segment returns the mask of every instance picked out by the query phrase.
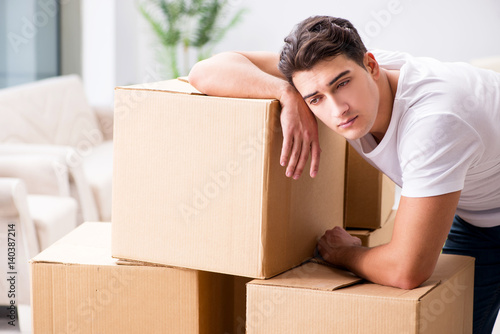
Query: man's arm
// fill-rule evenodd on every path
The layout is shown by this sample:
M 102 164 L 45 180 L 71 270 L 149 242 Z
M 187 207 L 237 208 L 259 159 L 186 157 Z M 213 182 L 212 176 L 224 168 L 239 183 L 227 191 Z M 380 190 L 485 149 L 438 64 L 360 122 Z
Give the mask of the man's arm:
M 278 99 L 282 104 L 281 121 L 284 139 L 280 160 L 281 166 L 287 166 L 286 175 L 295 179 L 300 177 L 311 151 L 311 163 L 310 174 L 313 178 L 319 170 L 320 151 L 316 119 L 294 87 L 289 84 L 279 71 L 277 67 L 279 59 L 279 54 L 267 52 L 226 52 L 214 56 L 198 63 L 193 67 L 189 75 L 189 81 L 195 88 L 208 95 L 218 96 L 248 98 L 269 98 Z
M 331 263 L 345 267 L 361 277 L 376 283 L 407 289 L 415 288 L 428 279 L 434 270 L 438 258 L 451 226 L 460 195 L 460 191 L 438 196 L 419 198 L 402 197 L 396 217 L 392 240 L 387 244 L 372 248 L 359 246 L 359 239 L 353 237 L 340 228 L 335 228 L 326 232 L 319 242 L 318 248 L 324 259 Z

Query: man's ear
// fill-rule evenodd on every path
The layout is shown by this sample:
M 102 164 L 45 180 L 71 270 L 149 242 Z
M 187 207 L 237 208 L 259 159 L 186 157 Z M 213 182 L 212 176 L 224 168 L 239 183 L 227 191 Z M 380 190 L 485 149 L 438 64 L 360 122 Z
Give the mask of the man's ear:
M 367 71 L 376 79 L 378 78 L 380 74 L 380 70 L 379 65 L 375 58 L 375 57 L 372 53 L 368 52 L 366 52 L 364 56 L 364 58 L 363 62 Z

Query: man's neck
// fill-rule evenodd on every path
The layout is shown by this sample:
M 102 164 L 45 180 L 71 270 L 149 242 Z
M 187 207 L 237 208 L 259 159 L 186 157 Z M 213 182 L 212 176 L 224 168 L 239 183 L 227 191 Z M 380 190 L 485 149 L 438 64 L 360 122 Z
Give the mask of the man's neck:
M 399 70 L 391 70 L 381 69 L 381 74 L 379 82 L 379 87 L 380 97 L 377 118 L 371 132 L 377 143 L 381 142 L 389 126 L 391 118 L 399 77 Z

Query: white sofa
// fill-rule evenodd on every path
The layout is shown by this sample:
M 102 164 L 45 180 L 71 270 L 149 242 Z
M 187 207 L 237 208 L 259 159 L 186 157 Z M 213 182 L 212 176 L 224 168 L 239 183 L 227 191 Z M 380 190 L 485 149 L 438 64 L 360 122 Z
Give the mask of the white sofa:
M 477 58 L 470 61 L 471 64 L 478 67 L 493 70 L 497 72 L 500 72 L 500 56 L 493 56 L 491 57 Z
M 70 75 L 41 80 L 36 82 L 8 88 L 0 90 L 0 176 L 24 179 L 29 194 L 37 194 L 70 195 L 78 201 L 78 223 L 85 221 L 111 221 L 112 139 L 112 110 L 92 109 L 87 102 L 83 86 L 79 77 L 75 75 Z M 48 175 L 55 179 L 49 180 Z M 56 172 L 51 173 L 49 168 Z
M 0 177 L 0 250 L 4 255 L 0 260 L 0 266 L 6 275 L 5 279 L 0 281 L 0 305 L 9 306 L 13 300 L 17 307 L 19 329 L 24 332 L 31 329 L 30 292 L 29 267 L 28 260 L 52 243 L 66 234 L 76 227 L 77 204 L 75 199 L 68 196 L 36 195 L 28 195 L 23 179 Z M 15 288 L 10 284 L 15 283 Z

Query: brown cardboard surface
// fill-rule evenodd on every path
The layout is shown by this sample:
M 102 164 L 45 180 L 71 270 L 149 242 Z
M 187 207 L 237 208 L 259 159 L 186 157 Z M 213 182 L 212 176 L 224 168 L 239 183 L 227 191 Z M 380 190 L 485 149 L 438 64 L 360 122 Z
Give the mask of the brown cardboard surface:
M 172 81 L 116 88 L 115 96 L 112 252 L 113 257 L 244 276 L 263 278 L 273 276 L 299 264 L 311 255 L 318 239 L 326 230 L 343 223 L 343 194 L 345 159 L 345 140 L 320 123 L 320 139 L 323 150 L 319 175 L 314 179 L 309 178 L 307 168 L 300 180 L 294 181 L 285 177 L 284 168 L 279 165 L 282 137 L 279 118 L 280 104 L 275 100 L 220 98 L 194 94 L 188 83 Z
M 386 222 L 378 229 L 373 230 L 353 229 L 346 229 L 351 235 L 360 238 L 363 246 L 368 247 L 374 247 L 380 245 L 385 244 L 390 242 L 392 237 L 394 226 L 396 214 L 397 210 L 394 210 L 389 216 Z
M 269 280 L 262 280 L 258 281 L 258 284 L 263 285 L 282 286 L 287 287 L 313 289 L 331 291 L 361 282 L 362 279 L 347 271 L 312 262 L 307 262 L 307 263 L 279 275 Z M 257 281 L 253 281 L 255 284 Z
M 284 277 L 288 272 L 267 280 L 254 280 L 247 284 L 247 333 L 372 333 L 376 334 L 425 333 L 470 333 L 472 329 L 472 307 L 474 258 L 452 255 L 441 255 L 433 275 L 417 289 L 406 290 L 383 286 L 363 281 L 333 290 L 328 286 L 319 290 L 316 282 L 319 276 L 328 279 L 325 273 L 329 272 L 333 281 L 339 280 L 339 272 L 334 270 L 326 271 L 321 264 L 312 264 L 302 278 L 303 282 L 299 285 L 293 282 L 289 283 Z
M 30 262 L 31 271 L 33 328 L 33 333 L 223 333 L 231 331 L 236 326 L 234 300 L 242 300 L 240 284 L 232 276 L 185 269 L 153 266 L 121 265 L 116 264 L 117 260 L 112 258 L 110 250 L 111 228 L 110 223 L 85 223 L 35 257 Z M 240 295 L 234 294 L 238 285 Z
M 234 286 L 234 290 L 233 309 L 234 313 L 233 316 L 234 322 L 233 331 L 231 334 L 245 334 L 246 326 L 246 284 L 252 280 L 251 278 L 242 277 L 236 276 L 232 276 L 232 282 Z M 229 334 L 231 333 L 222 333 L 225 334 Z
M 202 93 L 195 88 L 189 84 L 186 77 L 181 77 L 177 80 L 167 80 L 158 82 L 143 84 L 139 84 L 120 87 L 122 89 L 127 89 L 136 91 L 147 90 L 156 90 L 166 92 L 172 92 L 184 94 L 203 95 Z
M 385 223 L 393 208 L 395 195 L 395 185 L 390 179 L 367 162 L 347 143 L 347 149 L 345 185 L 345 207 L 344 211 L 345 219 L 345 227 L 352 228 L 375 229 L 380 228 Z

